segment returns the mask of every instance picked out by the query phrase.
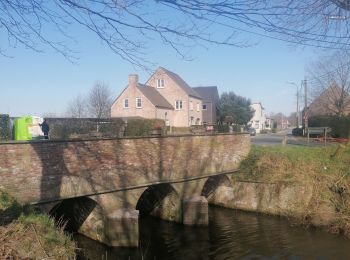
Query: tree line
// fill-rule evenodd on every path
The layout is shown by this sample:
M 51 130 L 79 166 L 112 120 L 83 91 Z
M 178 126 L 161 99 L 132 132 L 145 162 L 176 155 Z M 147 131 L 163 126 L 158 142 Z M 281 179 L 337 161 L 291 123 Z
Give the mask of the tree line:
M 65 114 L 67 117 L 78 118 L 92 117 L 93 118 L 105 118 L 110 117 L 110 111 L 112 103 L 112 92 L 109 86 L 102 82 L 96 82 L 90 90 L 86 96 L 78 95 L 68 103 L 67 108 Z

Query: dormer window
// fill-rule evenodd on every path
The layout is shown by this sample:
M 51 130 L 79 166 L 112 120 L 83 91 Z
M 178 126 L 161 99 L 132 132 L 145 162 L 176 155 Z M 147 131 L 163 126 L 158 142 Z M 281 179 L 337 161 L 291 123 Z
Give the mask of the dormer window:
M 164 79 L 158 79 L 157 82 L 157 88 L 164 88 Z

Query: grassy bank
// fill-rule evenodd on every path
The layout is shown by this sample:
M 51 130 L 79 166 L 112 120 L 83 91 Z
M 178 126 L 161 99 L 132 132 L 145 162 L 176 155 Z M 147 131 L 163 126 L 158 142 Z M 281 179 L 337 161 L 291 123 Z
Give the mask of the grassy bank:
M 53 220 L 48 216 L 44 214 L 35 213 L 30 207 L 23 207 L 5 193 L 0 190 L 0 259 L 75 259 L 75 251 L 76 247 L 74 241 L 64 233 L 62 229 L 57 229 L 54 224 Z
M 298 222 L 305 225 L 324 226 L 330 231 L 336 233 L 343 233 L 350 237 L 350 147 L 343 147 L 339 150 L 337 146 L 323 147 L 293 147 L 289 146 L 267 147 L 261 147 L 253 146 L 247 159 L 242 162 L 241 167 L 241 171 L 233 177 L 234 180 L 239 181 L 261 182 L 268 183 L 279 183 L 304 186 L 312 189 L 312 196 L 310 201 L 307 206 L 302 209 L 303 214 L 295 219 Z

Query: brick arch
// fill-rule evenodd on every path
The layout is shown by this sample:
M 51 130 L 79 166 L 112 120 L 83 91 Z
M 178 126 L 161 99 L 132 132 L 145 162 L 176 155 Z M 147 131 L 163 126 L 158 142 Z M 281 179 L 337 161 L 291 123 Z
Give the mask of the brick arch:
M 223 175 L 212 176 L 208 178 L 203 187 L 201 195 L 207 198 L 216 190 L 219 186 L 232 187 L 232 183 L 230 179 L 227 175 L 223 174 Z
M 72 232 L 76 232 L 80 230 L 89 217 L 91 218 L 92 213 L 97 211 L 99 207 L 97 202 L 91 198 L 83 196 L 84 197 L 78 197 L 66 199 L 63 200 L 54 205 L 49 212 L 49 215 L 54 218 L 56 225 L 63 226 L 66 231 Z
M 153 185 L 147 188 L 141 195 L 136 205 L 136 209 L 139 210 L 140 216 L 151 215 L 163 219 L 173 221 L 180 222 L 182 217 L 181 208 L 181 199 L 178 193 L 174 187 L 170 184 L 164 183 L 166 184 L 161 184 Z

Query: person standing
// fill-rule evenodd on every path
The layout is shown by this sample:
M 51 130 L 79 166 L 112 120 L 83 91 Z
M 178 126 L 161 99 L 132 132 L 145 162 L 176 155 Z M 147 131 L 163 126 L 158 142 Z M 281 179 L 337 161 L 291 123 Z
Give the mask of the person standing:
M 44 137 L 45 139 L 49 139 L 49 135 L 48 137 L 49 131 L 49 126 L 46 121 L 46 120 L 45 118 L 42 124 L 39 124 L 39 126 L 40 126 L 43 133 L 44 133 Z

